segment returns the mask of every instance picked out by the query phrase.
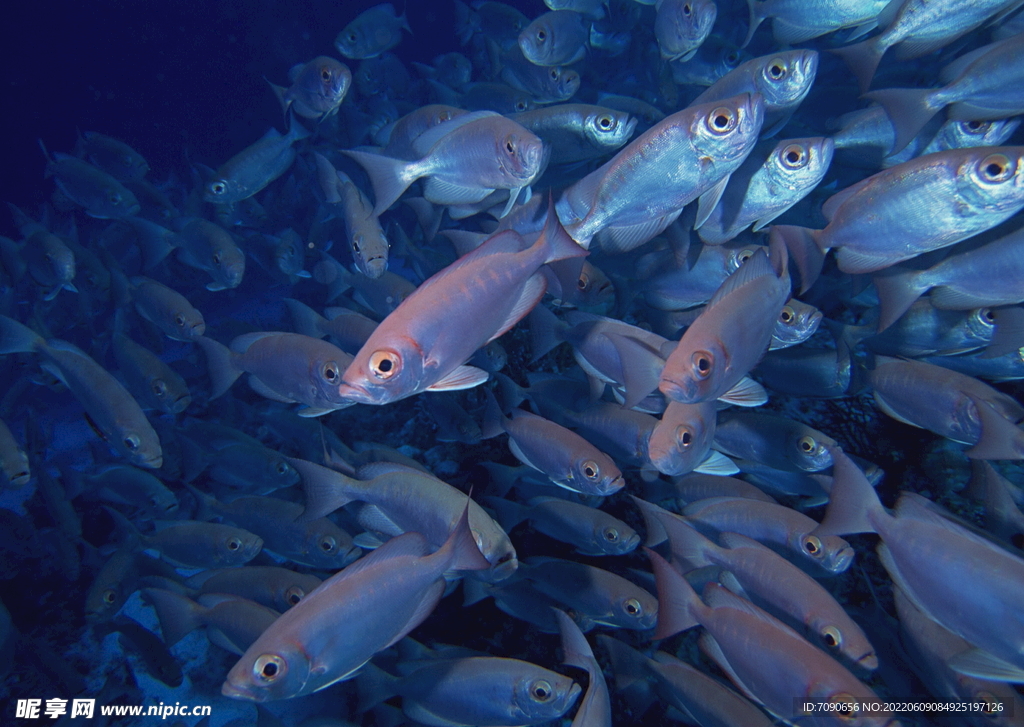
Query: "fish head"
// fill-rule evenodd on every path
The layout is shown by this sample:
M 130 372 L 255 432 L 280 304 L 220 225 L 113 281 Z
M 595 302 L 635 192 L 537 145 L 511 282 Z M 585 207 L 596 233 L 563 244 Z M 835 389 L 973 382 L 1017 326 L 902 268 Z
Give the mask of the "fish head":
M 762 58 L 755 76 L 755 86 L 765 99 L 766 105 L 770 111 L 792 106 L 800 102 L 808 93 L 815 79 L 818 63 L 818 52 L 811 50 L 792 50 L 766 56 Z
M 578 91 L 581 80 L 578 72 L 569 68 L 557 66 L 547 69 L 546 84 L 554 98 L 564 101 L 572 97 Z
M 783 306 L 773 332 L 773 336 L 780 344 L 791 345 L 805 341 L 817 330 L 823 317 L 822 313 L 817 308 L 792 298 Z
M 148 380 L 149 391 L 160 409 L 168 413 L 175 414 L 185 410 L 191 404 L 191 396 L 187 388 L 183 390 L 160 377 L 153 377 Z
M 624 480 L 621 472 L 612 459 L 602 454 L 598 455 L 591 452 L 576 459 L 569 474 L 569 488 L 583 493 L 605 496 L 610 495 L 624 487 Z
M 416 341 L 404 336 L 393 337 L 388 342 L 372 335 L 345 371 L 338 389 L 338 395 L 341 399 L 358 403 L 382 405 L 410 396 L 423 390 L 425 377 L 425 359 L 423 351 Z
M 229 204 L 238 198 L 233 185 L 230 180 L 224 177 L 216 177 L 207 183 L 204 190 L 204 200 L 211 203 L 218 204 Z
M 507 133 L 495 135 L 495 153 L 501 176 L 508 188 L 526 187 L 538 177 L 547 159 L 548 151 L 541 139 L 516 123 L 516 128 L 509 129 Z
M 114 448 L 135 465 L 151 469 L 160 469 L 163 465 L 163 455 L 160 441 L 155 431 L 150 427 L 134 427 L 130 426 L 120 427 L 108 438 Z
M 786 190 L 802 194 L 821 180 L 830 165 L 834 150 L 834 141 L 826 136 L 816 138 L 796 139 L 781 141 L 773 150 L 770 160 L 772 175 L 778 185 Z
M 789 438 L 790 460 L 800 469 L 810 472 L 819 472 L 831 466 L 833 462 L 830 448 L 836 446 L 836 441 L 819 432 L 802 428 L 794 431 Z
M 729 166 L 729 171 L 734 170 L 736 162 L 746 157 L 756 142 L 764 120 L 765 104 L 763 96 L 756 94 L 743 94 L 695 107 L 690 123 L 689 139 L 694 149 L 700 153 L 701 162 L 710 168 L 724 163 Z
M 671 476 L 689 473 L 704 459 L 714 434 L 715 406 L 711 401 L 697 406 L 671 402 L 662 419 L 652 432 L 648 444 L 648 458 L 658 471 Z M 707 417 L 710 404 L 710 419 Z M 685 407 L 690 407 L 692 411 L 686 411 Z
M 655 627 L 657 619 L 658 603 L 656 599 L 648 593 L 639 588 L 635 588 L 622 595 L 614 605 L 615 611 L 613 618 L 616 626 L 637 630 L 647 630 Z
M 313 521 L 308 528 L 304 545 L 304 549 L 309 562 L 314 567 L 330 570 L 338 570 L 355 561 L 361 556 L 362 550 L 353 544 L 348 534 L 336 527 L 329 521 L 325 524 L 321 522 Z
M 639 535 L 626 525 L 606 522 L 596 522 L 592 534 L 592 547 L 594 552 L 610 555 L 621 555 L 633 552 L 639 543 Z
M 582 691 L 581 687 L 568 677 L 545 670 L 546 673 L 538 675 L 533 672 L 516 681 L 512 702 L 509 706 L 513 723 L 521 722 L 533 724 L 558 718 L 570 709 Z
M 518 37 L 518 44 L 523 55 L 530 63 L 543 66 L 549 65 L 549 61 L 554 55 L 556 51 L 556 32 L 547 13 L 537 18 L 521 31 Z
M 141 205 L 132 191 L 116 182 L 100 190 L 99 193 L 89 206 L 88 211 L 91 216 L 102 218 L 115 219 L 137 215 L 141 210 Z
M 275 451 L 268 449 L 266 460 L 263 464 L 263 478 L 265 482 L 272 483 L 275 490 L 298 484 L 301 478 L 299 474 L 286 458 Z
M 655 34 L 662 58 L 666 60 L 686 60 L 693 55 L 708 36 L 717 17 L 717 6 L 712 0 L 671 0 L 659 4 L 654 27 Z
M 587 136 L 594 145 L 608 150 L 617 149 L 626 143 L 632 136 L 639 120 L 625 112 L 612 109 L 602 109 L 588 114 L 584 122 L 584 130 Z
M 229 236 L 225 236 L 225 244 L 213 246 L 211 250 L 210 265 L 210 273 L 216 283 L 224 289 L 236 288 L 241 283 L 245 270 L 245 255 Z
M 352 82 L 352 74 L 348 67 L 342 63 L 328 56 L 321 56 L 308 63 L 300 77 L 300 82 L 304 82 L 311 93 L 311 98 L 316 100 L 313 108 L 324 113 L 328 113 L 339 106 L 345 98 Z
M 953 135 L 956 140 L 953 146 L 962 148 L 1000 145 L 1009 138 L 1021 123 L 1020 119 L 1002 119 L 998 120 L 965 120 L 950 122 L 953 126 Z
M 964 151 L 957 166 L 956 177 L 957 191 L 962 200 L 976 210 L 988 213 L 1007 213 L 1018 210 L 1024 202 L 1024 147 L 985 147 Z
M 842 657 L 866 670 L 871 671 L 875 670 L 878 665 L 877 654 L 865 635 L 853 624 L 835 623 L 836 619 L 820 617 L 813 620 L 809 625 L 811 630 L 816 636 L 819 644 L 823 650 L 837 658 Z
M 353 232 L 350 238 L 350 245 L 356 267 L 361 273 L 372 279 L 380 278 L 386 272 L 388 265 L 389 242 L 379 224 L 374 219 Z
M 177 334 L 173 337 L 181 341 L 192 341 L 204 335 L 206 328 L 205 320 L 200 312 L 194 308 L 187 309 L 183 308 L 178 308 L 171 314 L 170 319 Z
M 853 562 L 855 552 L 848 542 L 836 535 L 817 536 L 812 533 L 799 534 L 799 549 L 805 559 L 816 567 L 833 574 L 841 573 L 847 570 Z
M 222 686 L 222 695 L 233 698 L 261 702 L 292 697 L 301 695 L 311 676 L 312 664 L 301 643 L 290 643 L 283 638 L 264 633 L 245 653 L 229 672 Z
M 263 544 L 262 538 L 254 534 L 239 528 L 225 528 L 218 544 L 219 564 L 224 566 L 241 565 L 250 561 L 262 550 Z
M 344 57 L 354 60 L 362 60 L 373 57 L 376 53 L 376 48 L 372 38 L 368 37 L 368 31 L 372 30 L 364 23 L 359 23 L 357 19 L 344 28 L 336 37 L 334 46 Z
M 693 404 L 715 399 L 721 392 L 721 383 L 725 378 L 730 368 L 731 359 L 721 339 L 712 332 L 699 335 L 686 336 L 695 327 L 691 326 L 670 355 L 662 372 L 658 388 L 668 399 L 686 404 Z

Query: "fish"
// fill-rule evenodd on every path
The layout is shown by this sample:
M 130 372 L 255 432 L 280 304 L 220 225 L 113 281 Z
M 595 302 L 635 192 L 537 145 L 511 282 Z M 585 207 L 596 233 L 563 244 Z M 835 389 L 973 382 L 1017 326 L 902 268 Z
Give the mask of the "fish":
M 76 204 L 82 207 L 89 216 L 99 219 L 120 219 L 137 214 L 141 209 L 138 200 L 131 191 L 111 175 L 95 166 L 76 157 L 56 152 L 52 158 L 40 139 L 39 143 L 47 160 L 45 178 L 53 177 L 58 189 Z
M 0 316 L 0 353 L 6 354 L 19 352 L 38 353 L 43 359 L 41 366 L 64 383 L 80 402 L 97 431 L 113 449 L 133 464 L 150 469 L 160 469 L 163 464 L 163 454 L 159 438 L 137 402 L 125 388 L 106 370 L 79 348 L 65 341 L 54 339 L 47 340 L 22 324 L 5 316 Z
M 484 503 L 494 510 L 506 531 L 511 530 L 515 525 L 528 519 L 533 527 L 549 536 L 575 546 L 577 551 L 586 555 L 623 555 L 633 551 L 639 543 L 639 535 L 626 523 L 596 508 L 553 497 L 537 497 L 522 505 L 503 498 L 488 498 Z
M 322 583 L 322 579 L 310 574 L 303 574 L 286 568 L 274 566 L 240 566 L 242 567 L 205 570 L 189 578 L 187 582 L 189 586 L 198 590 L 200 594 L 213 593 L 228 594 L 259 603 L 268 608 L 282 613 L 295 605 Z
M 607 240 L 602 246 L 624 251 L 633 248 L 655 236 L 676 219 L 681 209 L 696 198 L 709 195 L 703 206 L 710 212 L 724 187 L 723 182 L 741 163 L 752 148 L 762 123 L 764 104 L 760 95 L 743 94 L 720 102 L 689 107 L 666 118 L 623 148 L 611 160 L 568 188 L 556 204 L 559 219 L 574 240 L 585 247 L 601 232 Z M 680 157 L 689 160 L 684 164 L 679 162 Z
M 6 423 L 0 418 L 0 469 L 5 479 L 5 483 L 8 487 L 19 488 L 27 484 L 31 477 L 31 470 L 27 454 L 17 441 Z
M 402 30 L 412 33 L 405 12 L 398 16 L 392 3 L 384 3 L 372 7 L 361 13 L 342 30 L 335 39 L 335 46 L 344 57 L 351 59 L 365 59 L 377 57 L 382 53 L 395 47 L 402 39 Z
M 229 205 L 241 202 L 255 195 L 288 170 L 295 158 L 294 143 L 309 137 L 309 132 L 292 116 L 288 133 L 282 136 L 276 129 L 271 129 L 264 137 L 232 157 L 219 168 L 205 186 L 204 199 L 211 203 Z
M 428 555 L 426 540 L 416 532 L 400 535 L 325 581 L 272 624 L 245 652 L 228 674 L 222 688 L 223 696 L 260 702 L 306 695 L 353 676 L 374 654 L 402 638 L 431 614 L 444 592 L 444 573 L 449 570 L 484 570 L 491 567 L 475 545 L 468 525 L 468 507 L 440 550 Z
M 303 405 L 300 416 L 317 417 L 350 405 L 350 400 L 337 394 L 342 374 L 352 359 L 349 354 L 320 339 L 287 332 L 257 332 L 236 337 L 229 347 L 205 336 L 195 339 L 206 354 L 213 387 L 212 398 L 223 395 L 243 373 L 247 373 L 250 386 L 261 395 L 272 400 Z
M 795 45 L 844 28 L 853 28 L 853 36 L 861 36 L 877 27 L 879 14 L 888 6 L 887 0 L 849 0 L 806 3 L 795 3 L 788 0 L 748 0 L 750 18 L 747 35 L 742 47 L 749 45 L 757 29 L 764 20 L 771 18 L 773 38 L 781 45 Z
M 586 56 L 589 31 L 583 15 L 572 10 L 564 9 L 544 13 L 533 20 L 523 29 L 518 38 L 518 43 L 523 55 L 529 62 L 539 66 L 558 66 L 569 65 L 581 61 Z
M 182 295 L 173 289 L 153 279 L 143 276 L 134 276 L 127 281 L 127 292 L 135 309 L 141 316 L 155 325 L 172 340 L 193 341 L 205 333 L 206 324 L 202 314 Z
M 587 670 L 590 681 L 587 690 L 573 719 L 572 727 L 610 727 L 612 723 L 612 711 L 609 691 L 601 667 L 583 633 L 572 619 L 564 611 L 558 610 L 556 616 L 561 634 L 564 663 Z
M 835 444 L 835 440 L 822 432 L 796 421 L 774 415 L 751 412 L 735 412 L 720 418 L 714 433 L 714 446 L 723 453 L 739 459 L 754 460 L 780 470 L 815 472 L 825 470 L 833 464 L 827 449 Z
M 289 79 L 292 85 L 287 88 L 270 83 L 271 88 L 280 101 L 283 113 L 286 117 L 290 108 L 301 117 L 318 120 L 336 113 L 344 100 L 352 83 L 352 74 L 347 66 L 328 56 L 318 56 L 307 63 L 294 66 L 289 72 Z
M 464 364 L 476 350 L 514 326 L 543 296 L 546 286 L 544 277 L 537 272 L 542 265 L 553 260 L 584 256 L 588 253 L 569 239 L 552 213 L 543 233 L 528 248 L 520 234 L 507 230 L 488 239 L 484 244 L 424 282 L 377 327 L 344 372 L 337 393 L 348 401 L 380 405 L 393 402 L 426 390 L 454 390 L 475 387 L 488 378 L 486 372 Z M 455 336 L 448 335 L 448 320 L 473 321 Z
M 347 175 L 335 169 L 323 155 L 315 154 L 322 186 L 327 196 L 327 202 L 338 206 L 344 219 L 349 243 L 356 269 L 369 278 L 378 279 L 387 269 L 390 244 L 368 199 Z
M 717 5 L 710 0 L 659 0 L 656 4 L 656 13 L 654 31 L 662 59 L 669 61 L 687 61 L 691 59 L 708 36 L 717 18 Z
M 822 230 L 775 224 L 772 229 L 787 246 L 800 272 L 802 291 L 807 290 L 817 277 L 824 254 L 830 249 L 838 248 L 837 265 L 845 273 L 875 272 L 929 251 L 944 248 L 994 227 L 1024 207 L 1024 175 L 1020 147 L 984 147 L 976 149 L 951 150 L 920 157 L 882 171 L 834 195 L 822 207 L 829 224 Z M 917 206 L 920 199 L 930 200 L 923 206 Z M 964 208 L 972 210 L 967 216 L 961 212 Z M 875 230 L 886 229 L 884 236 Z
M 194 630 L 205 626 L 210 641 L 239 656 L 280 616 L 278 612 L 257 603 L 240 598 L 215 594 L 198 596 L 198 603 L 176 592 L 155 588 L 142 589 L 142 599 L 153 606 L 159 620 L 164 642 L 167 646 L 173 646 Z
M 790 294 L 790 283 L 785 261 L 777 246 L 773 249 L 771 262 L 763 249 L 756 252 L 725 280 L 704 311 L 686 331 L 667 359 L 658 384 L 659 390 L 671 400 L 692 404 L 717 399 L 729 393 L 757 363 L 768 348 L 773 328 Z M 741 401 L 753 395 L 746 389 L 742 389 L 730 400 Z
M 714 401 L 695 404 L 686 404 L 670 400 L 660 420 L 651 433 L 647 448 L 650 462 L 660 473 L 672 476 L 684 475 L 699 468 L 706 472 L 710 468 L 703 464 L 711 454 L 710 449 L 716 435 L 716 405 Z
M 578 162 L 603 156 L 619 148 L 630 139 L 638 121 L 624 112 L 586 104 L 557 104 L 514 114 L 509 117 L 538 136 L 550 150 L 549 164 L 560 164 Z
M 142 155 L 126 143 L 112 137 L 93 131 L 80 132 L 74 155 L 85 159 L 92 164 L 122 182 L 143 179 L 150 169 L 148 162 Z
M 123 334 L 115 333 L 112 340 L 114 356 L 120 373 L 125 380 L 128 388 L 144 408 L 161 410 L 169 414 L 179 414 L 188 408 L 192 401 L 192 396 L 184 378 L 152 352 L 136 343 Z

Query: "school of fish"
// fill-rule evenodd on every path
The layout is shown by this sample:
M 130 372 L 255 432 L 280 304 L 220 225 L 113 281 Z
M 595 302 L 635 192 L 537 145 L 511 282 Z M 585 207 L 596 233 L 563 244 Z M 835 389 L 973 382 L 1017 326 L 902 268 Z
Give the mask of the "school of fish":
M 38 209 L 11 208 L 0 250 L 0 635 L 6 725 L 19 698 L 89 696 L 103 703 L 210 703 L 214 714 L 190 725 L 608 726 L 679 723 L 709 727 L 803 726 L 1024 725 L 1024 291 L 1024 140 L 1024 14 L 1019 0 L 549 0 L 527 3 L 439 0 L 453 15 L 458 49 L 431 59 L 416 54 L 416 17 L 388 2 L 351 13 L 332 43 L 266 80 L 282 111 L 264 135 L 225 159 L 193 160 L 185 172 L 150 168 L 145 143 L 83 130 L 70 154 L 41 139 L 40 178 L 52 197 Z

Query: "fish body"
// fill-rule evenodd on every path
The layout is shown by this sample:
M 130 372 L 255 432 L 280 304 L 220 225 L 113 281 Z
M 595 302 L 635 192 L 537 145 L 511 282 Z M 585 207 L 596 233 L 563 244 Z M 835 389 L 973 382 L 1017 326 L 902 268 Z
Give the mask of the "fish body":
M 111 175 L 87 162 L 72 156 L 58 153 L 51 158 L 47 152 L 46 177 L 53 177 L 58 189 L 74 202 L 84 208 L 88 215 L 100 219 L 119 219 L 138 214 L 141 208 L 137 199 L 131 191 Z
M 294 143 L 309 136 L 309 132 L 296 121 L 293 116 L 289 132 L 283 136 L 273 128 L 261 139 L 235 155 L 219 168 L 212 179 L 206 185 L 203 198 L 208 202 L 228 205 L 238 203 L 255 195 L 288 170 L 295 158 Z
M 484 380 L 475 369 L 469 370 L 463 365 L 476 350 L 508 330 L 538 302 L 545 289 L 544 277 L 536 274 L 541 265 L 556 259 L 585 256 L 585 252 L 567 237 L 552 215 L 549 225 L 533 245 L 526 247 L 521 236 L 511 230 L 493 236 L 481 246 L 426 281 L 376 328 L 345 372 L 339 390 L 340 396 L 360 403 L 385 404 L 430 389 L 455 389 L 475 386 Z M 448 324 L 454 319 L 471 323 L 455 329 Z
M 746 94 L 710 104 L 692 106 L 668 117 L 626 146 L 610 161 L 567 189 L 556 205 L 559 218 L 569 234 L 581 245 L 588 246 L 595 235 L 610 227 L 609 235 L 623 239 L 617 247 L 629 249 L 651 238 L 676 218 L 683 207 L 706 192 L 737 168 L 752 148 L 763 121 L 763 102 L 760 96 Z
M 585 104 L 558 104 L 515 114 L 509 117 L 537 135 L 551 150 L 549 163 L 556 164 L 577 162 L 604 156 L 625 144 L 633 134 L 637 121 L 624 112 Z
M 228 674 L 221 691 L 225 696 L 259 702 L 305 695 L 350 677 L 377 652 L 396 642 L 426 619 L 441 598 L 445 586 L 444 573 L 449 570 L 485 569 L 490 566 L 476 548 L 465 513 L 442 548 L 429 555 L 425 539 L 416 532 L 398 536 L 326 581 L 286 612 L 255 641 Z
M 292 86 L 286 88 L 270 84 L 282 105 L 283 114 L 287 115 L 289 108 L 303 118 L 321 119 L 337 112 L 352 83 L 352 75 L 347 66 L 328 56 L 319 56 L 307 63 L 298 65 L 292 68 L 289 75 Z
M 876 18 L 888 4 L 888 0 L 792 0 L 748 0 L 751 18 L 745 47 L 750 42 L 758 26 L 766 19 L 772 19 L 772 31 L 774 39 L 783 46 L 797 44 L 843 28 L 854 28 L 858 31 L 868 32 L 876 26 Z
M 75 150 L 75 155 L 83 158 L 120 181 L 139 180 L 145 177 L 150 168 L 144 157 L 127 144 L 115 138 L 96 132 L 86 131 L 80 135 Z
M 335 40 L 335 46 L 344 57 L 351 59 L 364 59 L 373 58 L 394 47 L 401 41 L 403 29 L 410 33 L 412 32 L 405 14 L 398 16 L 392 3 L 384 3 L 372 7 L 363 12 L 350 22 L 338 35 Z
M 226 290 L 237 287 L 243 279 L 245 268 L 245 255 L 228 233 L 222 227 L 203 218 L 194 218 L 189 220 L 182 220 L 175 244 L 179 260 L 189 266 L 206 271 L 214 280 L 205 286 L 210 291 Z
M 191 305 L 187 299 L 175 290 L 155 280 L 142 276 L 133 276 L 129 281 L 132 302 L 137 312 L 144 318 L 154 324 L 171 339 L 182 341 L 192 341 L 204 334 L 206 327 L 205 321 L 201 313 Z

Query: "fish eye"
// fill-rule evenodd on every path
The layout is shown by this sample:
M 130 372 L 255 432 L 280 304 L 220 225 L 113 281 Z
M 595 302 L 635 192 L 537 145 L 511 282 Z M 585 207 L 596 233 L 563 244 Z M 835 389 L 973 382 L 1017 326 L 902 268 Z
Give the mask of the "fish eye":
M 746 249 L 739 252 L 736 257 L 739 264 L 741 264 L 754 255 L 754 250 Z
M 333 384 L 337 382 L 340 374 L 338 365 L 332 361 L 330 362 L 326 362 L 323 366 L 321 372 L 322 377 L 329 383 Z
M 123 443 L 126 448 L 131 451 L 135 451 L 140 445 L 140 438 L 136 435 L 132 434 L 127 436 L 123 439 Z
M 803 537 L 802 542 L 803 551 L 816 558 L 821 556 L 823 552 L 821 540 L 815 536 L 809 535 Z
M 235 536 L 227 541 L 226 546 L 231 551 L 238 551 L 242 547 L 242 543 L 240 539 Z
M 589 276 L 585 273 L 581 273 L 581 274 L 577 281 L 577 287 L 582 293 L 588 290 L 590 286 L 590 281 Z
M 539 29 L 536 34 L 537 40 L 543 43 L 548 38 L 546 33 L 543 29 Z
M 325 536 L 320 540 L 319 545 L 321 549 L 324 553 L 333 553 L 337 548 L 337 543 L 335 538 L 330 536 Z
M 840 693 L 832 696 L 829 700 L 836 708 L 829 711 L 834 714 L 841 720 L 845 722 L 851 722 L 855 720 L 859 717 L 859 711 L 854 707 L 857 702 L 857 698 L 850 694 L 846 693 Z
M 174 317 L 174 322 L 176 326 L 181 327 L 185 325 L 185 318 L 183 314 L 177 313 Z
M 785 63 L 780 59 L 774 59 L 767 67 L 768 76 L 773 80 L 781 80 L 786 77 L 787 71 Z
M 295 605 L 306 595 L 304 590 L 298 586 L 292 586 L 285 592 L 285 601 L 293 606 Z
M 353 32 L 348 33 L 348 38 L 349 42 L 354 43 L 357 39 L 357 35 Z
M 112 192 L 108 198 L 109 202 L 113 205 L 118 205 L 123 200 L 120 194 L 116 192 Z
M 790 169 L 798 169 L 806 166 L 808 160 L 808 156 L 804 147 L 796 144 L 791 144 L 784 148 L 781 157 L 784 166 Z
M 715 134 L 722 134 L 727 133 L 735 129 L 737 121 L 735 112 L 731 109 L 723 106 L 714 109 L 707 118 L 707 125 L 710 131 Z
M 523 100 L 517 100 L 515 106 L 516 110 L 521 112 L 527 110 L 527 102 Z
M 735 51 L 728 53 L 725 59 L 727 65 L 734 66 L 738 63 L 739 59 L 739 54 Z
M 614 119 L 611 117 L 606 115 L 602 116 L 598 119 L 598 126 L 603 130 L 611 130 L 614 126 Z
M 798 446 L 802 452 L 807 453 L 814 452 L 817 448 L 817 442 L 813 437 L 805 435 L 798 440 Z
M 167 392 L 167 388 L 165 382 L 159 379 L 155 379 L 151 384 L 151 389 L 157 397 L 163 397 Z
M 984 705 L 982 712 L 986 717 L 995 718 L 1003 714 L 1004 706 L 999 698 L 987 690 L 983 690 L 976 693 L 973 701 L 983 703 Z
M 321 77 L 324 82 L 330 82 L 332 75 L 331 70 L 324 66 L 321 70 Z
M 108 605 L 112 605 L 115 603 L 117 596 L 117 591 L 113 589 L 107 589 L 102 592 L 101 597 L 103 602 Z
M 284 475 L 288 473 L 291 469 L 287 462 L 282 461 L 277 464 L 276 469 L 277 474 Z
M 533 683 L 530 689 L 531 696 L 535 701 L 544 702 L 550 700 L 553 695 L 553 689 L 550 683 L 545 680 L 540 680 Z
M 688 3 L 683 5 L 682 12 L 684 16 L 690 16 L 692 13 L 692 6 Z
M 613 527 L 609 526 L 604 529 L 602 533 L 605 540 L 611 543 L 615 543 L 619 541 L 619 534 L 617 530 Z
M 842 635 L 838 628 L 834 626 L 827 626 L 822 633 L 822 639 L 827 646 L 831 648 L 838 648 L 842 646 Z
M 219 196 L 224 194 L 227 190 L 227 186 L 225 182 L 221 181 L 217 181 L 210 185 L 210 191 L 215 195 Z
M 505 147 L 506 152 L 511 155 L 515 155 L 515 145 L 512 139 L 510 138 L 506 140 Z
M 597 480 L 600 476 L 600 468 L 598 464 L 592 460 L 588 460 L 582 464 L 581 470 L 585 478 L 591 481 Z
M 994 312 L 989 308 L 983 308 L 979 310 L 979 315 L 986 321 L 990 323 L 995 323 L 996 319 Z
M 976 133 L 987 130 L 988 122 L 975 120 L 965 122 L 961 122 L 961 126 L 970 133 Z
M 643 614 L 643 608 L 641 603 L 636 598 L 630 598 L 625 602 L 624 607 L 627 614 L 635 617 Z
M 679 425 L 676 430 L 676 443 L 682 448 L 688 448 L 692 443 L 694 438 L 693 433 L 691 428 L 685 425 Z
M 796 317 L 795 312 L 790 306 L 786 305 L 782 310 L 780 314 L 779 319 L 782 323 L 788 325 L 792 323 Z
M 360 252 L 362 239 L 363 239 L 362 235 L 357 234 L 352 238 L 351 244 L 353 251 L 357 253 Z
M 1013 176 L 1014 166 L 1013 162 L 1004 154 L 991 154 L 983 159 L 978 166 L 978 170 L 984 182 L 1003 182 Z
M 559 73 L 557 69 L 554 68 L 553 67 L 549 73 L 551 79 L 557 81 L 559 77 Z
M 371 354 L 369 361 L 369 367 L 372 374 L 377 378 L 383 380 L 389 379 L 397 373 L 400 367 L 401 361 L 400 357 L 394 352 L 385 350 L 379 350 Z
M 263 684 L 271 684 L 279 678 L 287 673 L 287 663 L 279 656 L 275 654 L 265 654 L 260 656 L 255 660 L 252 671 L 254 676 L 257 681 Z
M 218 266 L 221 262 L 222 257 L 220 253 L 219 252 L 215 252 L 212 257 L 212 260 L 214 264 L 218 264 Z
M 703 351 L 697 351 L 692 354 L 691 359 L 693 366 L 693 370 L 696 376 L 701 380 L 706 379 L 710 376 L 713 366 L 713 356 L 709 352 Z

